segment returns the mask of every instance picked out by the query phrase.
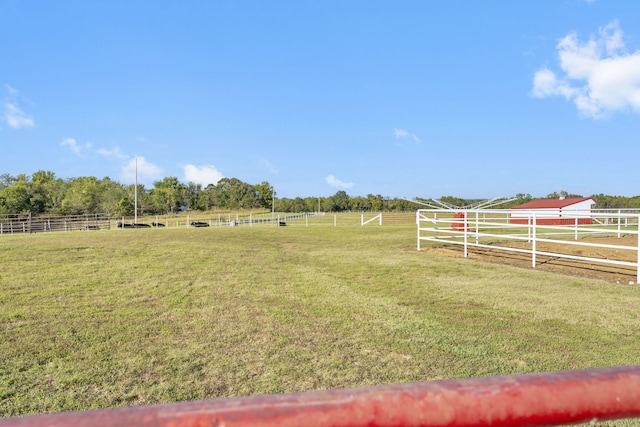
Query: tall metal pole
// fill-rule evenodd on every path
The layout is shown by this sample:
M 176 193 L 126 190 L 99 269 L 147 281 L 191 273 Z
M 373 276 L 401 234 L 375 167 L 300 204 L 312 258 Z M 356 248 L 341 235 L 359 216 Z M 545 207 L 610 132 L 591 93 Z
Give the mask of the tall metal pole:
M 134 211 L 135 209 L 134 216 L 134 223 L 138 224 L 137 223 L 137 210 L 138 212 L 137 205 L 137 190 L 138 180 L 137 172 L 138 174 L 137 165 L 137 157 L 136 155 L 135 162 L 135 178 L 134 199 Z

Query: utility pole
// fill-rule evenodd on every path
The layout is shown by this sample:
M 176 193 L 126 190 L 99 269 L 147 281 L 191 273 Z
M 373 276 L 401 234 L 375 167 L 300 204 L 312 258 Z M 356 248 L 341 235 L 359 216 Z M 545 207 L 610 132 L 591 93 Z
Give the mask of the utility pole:
M 137 192 L 138 180 L 137 159 L 137 155 L 135 158 L 135 178 L 134 199 L 134 224 L 137 224 L 137 215 L 138 211 L 137 206 Z
M 272 196 L 272 219 L 274 218 L 275 210 L 275 190 L 274 186 L 271 186 Z

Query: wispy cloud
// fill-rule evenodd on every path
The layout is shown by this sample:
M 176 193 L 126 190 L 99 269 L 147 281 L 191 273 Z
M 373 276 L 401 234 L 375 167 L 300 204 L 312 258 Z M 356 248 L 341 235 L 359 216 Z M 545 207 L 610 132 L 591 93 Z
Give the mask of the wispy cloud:
M 352 182 L 344 182 L 338 179 L 333 175 L 328 175 L 325 179 L 325 180 L 330 186 L 338 188 L 350 188 L 352 187 L 356 184 Z
M 198 166 L 189 164 L 184 167 L 184 177 L 185 181 L 189 182 L 193 182 L 205 186 L 209 184 L 215 184 L 224 177 L 222 173 L 217 170 L 215 166 L 211 165 Z
M 640 50 L 630 53 L 626 50 L 623 38 L 623 33 L 617 20 L 599 29 L 598 35 L 582 43 L 576 33 L 571 33 L 562 38 L 556 46 L 562 71 L 559 75 L 546 67 L 535 73 L 531 95 L 540 98 L 561 96 L 574 103 L 579 112 L 585 116 L 595 118 L 605 117 L 613 112 L 631 110 L 640 113 Z
M 33 118 L 24 113 L 22 110 L 15 105 L 11 103 L 4 103 L 4 117 L 5 121 L 10 128 L 17 129 L 21 129 L 34 127 L 35 125 Z
M 136 170 L 139 182 L 148 182 L 160 179 L 163 172 L 161 168 L 140 156 L 134 157 L 122 152 L 119 146 L 115 145 L 112 149 L 102 148 L 95 150 L 90 142 L 83 144 L 78 143 L 75 138 L 65 138 L 61 141 L 60 145 L 68 149 L 77 156 L 81 158 L 85 158 L 97 154 L 107 159 L 111 160 L 115 159 L 121 166 L 121 179 L 126 182 L 135 182 L 136 176 Z
M 4 84 L 4 87 L 7 93 L 4 100 L 2 108 L 2 119 L 7 125 L 9 127 L 13 129 L 22 129 L 34 127 L 35 123 L 34 119 L 22 110 L 19 105 L 19 91 L 8 84 Z
M 68 147 L 68 149 L 76 155 L 81 156 L 83 155 L 85 151 L 89 151 L 92 147 L 92 143 L 88 142 L 83 145 L 78 143 L 74 138 L 64 138 L 59 145 L 63 146 Z
M 162 174 L 162 170 L 157 166 L 149 162 L 143 157 L 138 156 L 130 160 L 126 165 L 122 167 L 121 174 L 122 179 L 128 182 L 135 182 L 137 177 L 139 181 L 153 181 L 161 178 Z
M 7 91 L 10 95 L 16 95 L 20 92 L 19 91 L 8 84 L 4 84 L 4 86 Z
M 117 144 L 114 148 L 110 150 L 103 148 L 98 149 L 97 152 L 100 155 L 104 157 L 112 157 L 120 159 L 125 159 L 129 157 L 125 154 L 121 152 L 120 148 Z
M 393 134 L 396 140 L 400 141 L 403 140 L 411 140 L 415 142 L 415 143 L 419 143 L 422 141 L 413 133 L 411 133 L 406 130 L 402 129 L 394 128 L 394 130 Z

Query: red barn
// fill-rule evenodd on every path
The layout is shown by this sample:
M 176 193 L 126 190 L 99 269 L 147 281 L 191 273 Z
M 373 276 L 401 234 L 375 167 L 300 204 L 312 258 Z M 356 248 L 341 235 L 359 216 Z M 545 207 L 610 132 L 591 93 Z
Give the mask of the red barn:
M 510 219 L 510 223 L 517 224 L 527 224 L 530 218 L 535 214 L 536 218 L 536 223 L 540 225 L 572 225 L 576 223 L 576 218 L 578 224 L 592 224 L 591 211 L 596 202 L 593 198 L 580 198 L 540 199 L 519 205 L 511 208 Z

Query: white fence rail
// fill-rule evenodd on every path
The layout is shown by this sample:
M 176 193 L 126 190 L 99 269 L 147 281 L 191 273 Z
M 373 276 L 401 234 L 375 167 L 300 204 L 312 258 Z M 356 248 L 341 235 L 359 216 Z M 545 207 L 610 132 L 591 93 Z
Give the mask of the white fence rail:
M 363 226 L 377 220 L 379 221 L 379 225 L 382 226 L 382 213 L 379 213 L 379 214 L 367 220 L 365 220 L 365 218 L 364 214 L 361 214 L 361 226 Z
M 464 256 L 468 256 L 469 247 L 530 254 L 533 269 L 537 266 L 539 256 L 569 259 L 590 263 L 615 265 L 634 268 L 636 277 L 636 283 L 640 285 L 640 239 L 638 239 L 638 225 L 640 221 L 640 213 L 627 211 L 603 211 L 583 212 L 572 217 L 565 215 L 555 221 L 548 216 L 534 211 L 529 212 L 517 211 L 517 222 L 512 218 L 510 210 L 463 210 L 423 209 L 416 212 L 417 234 L 417 247 L 420 251 L 423 242 L 433 242 L 463 246 Z M 595 236 L 620 238 L 624 236 L 633 236 L 631 243 L 626 239 L 617 244 L 599 242 L 595 239 L 586 239 Z M 597 254 L 592 256 L 580 255 L 584 252 Z

